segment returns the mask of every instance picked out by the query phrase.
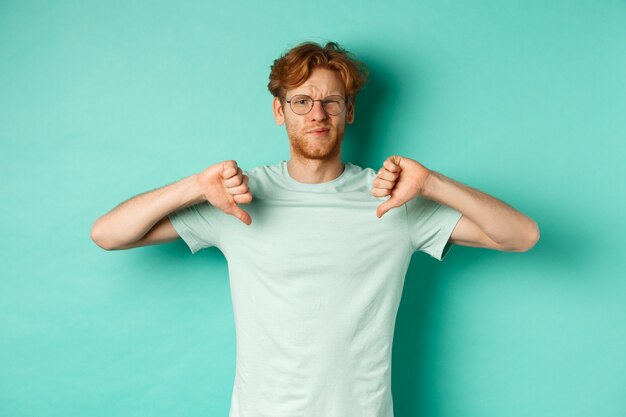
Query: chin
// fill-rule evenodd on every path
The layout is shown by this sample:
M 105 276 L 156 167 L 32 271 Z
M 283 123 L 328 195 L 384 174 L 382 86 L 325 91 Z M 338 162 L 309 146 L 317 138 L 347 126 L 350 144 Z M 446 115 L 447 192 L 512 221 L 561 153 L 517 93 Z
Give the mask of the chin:
M 337 156 L 341 151 L 341 140 L 337 137 L 336 132 L 331 131 L 328 136 L 318 138 L 312 137 L 305 132 L 298 134 L 291 134 L 290 129 L 288 129 L 288 135 L 293 153 L 301 157 L 312 160 L 330 160 Z
M 303 153 L 302 156 L 307 159 L 314 160 L 328 160 L 332 159 L 332 155 L 328 153 L 324 154 L 319 154 Z
M 319 160 L 328 160 L 332 159 L 337 156 L 340 152 L 340 144 L 338 144 L 333 146 L 320 148 L 302 148 L 298 147 L 294 148 L 297 153 L 308 159 Z

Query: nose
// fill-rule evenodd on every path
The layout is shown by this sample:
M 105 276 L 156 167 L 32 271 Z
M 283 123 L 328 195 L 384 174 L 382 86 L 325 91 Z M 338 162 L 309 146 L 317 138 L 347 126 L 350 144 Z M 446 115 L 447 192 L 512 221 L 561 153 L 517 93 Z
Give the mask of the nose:
M 313 120 L 317 121 L 326 119 L 328 116 L 325 111 L 324 109 L 321 101 L 314 101 L 313 103 L 313 107 L 310 112 L 310 114 Z

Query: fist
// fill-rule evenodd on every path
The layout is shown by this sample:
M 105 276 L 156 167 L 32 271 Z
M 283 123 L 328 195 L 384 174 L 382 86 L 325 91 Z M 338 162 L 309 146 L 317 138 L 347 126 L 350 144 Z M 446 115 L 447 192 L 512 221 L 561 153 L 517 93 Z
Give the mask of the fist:
M 236 217 L 249 226 L 252 221 L 250 215 L 238 206 L 238 204 L 249 204 L 253 199 L 248 187 L 248 176 L 243 174 L 242 170 L 234 160 L 227 160 L 211 166 L 195 176 L 203 192 L 206 199 L 211 205 L 220 209 L 226 213 Z
M 376 197 L 381 197 L 390 196 L 390 198 L 380 205 L 377 210 L 377 217 L 382 217 L 386 212 L 392 208 L 399 207 L 411 199 L 423 193 L 424 186 L 432 172 L 424 166 L 415 160 L 395 155 L 393 155 L 385 160 L 383 164 L 372 184 L 371 194 Z

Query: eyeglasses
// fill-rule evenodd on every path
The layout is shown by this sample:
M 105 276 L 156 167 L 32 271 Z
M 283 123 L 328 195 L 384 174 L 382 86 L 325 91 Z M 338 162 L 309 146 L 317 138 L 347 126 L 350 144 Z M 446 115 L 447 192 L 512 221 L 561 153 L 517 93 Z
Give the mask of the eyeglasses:
M 300 115 L 304 115 L 310 112 L 315 102 L 320 101 L 325 112 L 330 115 L 338 115 L 345 109 L 346 101 L 342 96 L 336 95 L 332 95 L 320 100 L 314 100 L 310 97 L 306 95 L 296 95 L 291 98 L 291 100 L 288 100 L 283 96 L 285 100 L 290 106 L 294 113 Z

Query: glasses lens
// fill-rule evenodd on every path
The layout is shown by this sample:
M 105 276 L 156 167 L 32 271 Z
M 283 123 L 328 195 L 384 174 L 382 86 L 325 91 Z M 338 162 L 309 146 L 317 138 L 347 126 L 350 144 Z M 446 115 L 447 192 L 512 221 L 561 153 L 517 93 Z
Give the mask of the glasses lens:
M 290 102 L 291 107 L 295 114 L 303 115 L 309 112 L 313 105 L 313 101 L 310 97 L 303 95 L 293 96 Z
M 310 97 L 306 95 L 298 95 L 293 97 L 289 100 L 292 111 L 297 114 L 304 115 L 308 113 L 313 108 L 314 100 Z M 345 99 L 341 96 L 329 96 L 322 100 L 316 100 L 321 102 L 325 112 L 330 115 L 338 115 L 345 109 Z
M 332 115 L 336 115 L 340 114 L 343 110 L 345 103 L 343 97 L 339 96 L 329 96 L 324 99 L 323 103 L 324 109 L 328 114 Z

